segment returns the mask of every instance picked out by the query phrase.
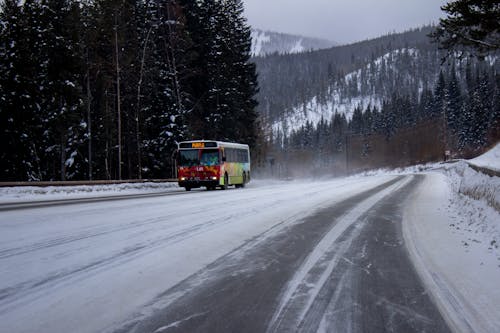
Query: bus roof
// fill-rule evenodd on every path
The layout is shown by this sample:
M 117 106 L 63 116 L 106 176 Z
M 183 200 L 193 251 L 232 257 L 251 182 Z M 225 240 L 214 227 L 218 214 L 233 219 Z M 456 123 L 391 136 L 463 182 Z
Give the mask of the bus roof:
M 205 148 L 215 148 L 219 147 L 226 148 L 236 148 L 249 150 L 249 146 L 246 144 L 219 141 L 209 140 L 192 140 L 190 141 L 183 141 L 178 143 L 179 150 L 180 149 Z

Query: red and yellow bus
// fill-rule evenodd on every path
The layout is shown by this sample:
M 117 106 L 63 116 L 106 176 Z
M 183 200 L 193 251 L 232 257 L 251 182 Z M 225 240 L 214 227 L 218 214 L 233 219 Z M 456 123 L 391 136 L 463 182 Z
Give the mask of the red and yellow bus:
M 177 162 L 177 174 L 179 187 L 184 187 L 188 192 L 193 188 L 206 187 L 209 191 L 219 187 L 226 190 L 228 186 L 244 187 L 250 180 L 250 157 L 249 146 L 244 144 L 215 141 L 198 140 L 196 141 L 187 141 L 178 143 Z

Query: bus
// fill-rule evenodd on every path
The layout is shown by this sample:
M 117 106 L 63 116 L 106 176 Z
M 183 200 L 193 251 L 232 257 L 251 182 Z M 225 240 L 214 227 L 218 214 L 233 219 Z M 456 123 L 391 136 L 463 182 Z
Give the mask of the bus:
M 178 143 L 177 160 L 177 175 L 179 187 L 184 187 L 188 192 L 193 188 L 205 187 L 209 190 L 213 190 L 218 187 L 225 190 L 230 186 L 243 187 L 250 181 L 250 157 L 249 146 L 245 144 L 216 141 L 197 140 L 195 141 L 186 141 Z

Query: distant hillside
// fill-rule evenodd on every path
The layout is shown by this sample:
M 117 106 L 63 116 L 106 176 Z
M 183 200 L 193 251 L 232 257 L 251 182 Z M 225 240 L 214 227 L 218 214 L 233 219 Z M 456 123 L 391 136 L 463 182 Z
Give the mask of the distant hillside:
M 416 96 L 426 87 L 432 88 L 439 74 L 442 55 L 435 44 L 430 43 L 427 35 L 432 29 L 428 27 L 398 34 L 394 34 L 353 44 L 300 54 L 279 55 L 275 54 L 255 58 L 259 77 L 260 92 L 258 96 L 260 113 L 263 117 L 273 123 L 287 122 L 291 128 L 301 127 L 308 119 L 315 123 L 322 117 L 329 120 L 334 112 L 346 113 L 348 117 L 356 106 L 362 104 L 366 107 L 368 103 L 379 106 L 383 100 L 389 99 L 394 93 Z
M 252 29 L 252 56 L 259 56 L 268 55 L 273 53 L 284 54 L 297 53 L 312 50 L 316 50 L 328 48 L 337 45 L 336 43 L 328 40 L 306 37 L 288 34 L 265 31 L 257 29 Z
M 258 107 L 270 157 L 279 168 L 287 168 L 291 164 L 308 174 L 311 165 L 328 173 L 333 170 L 343 173 L 376 167 L 409 165 L 442 159 L 444 152 L 455 157 L 472 156 L 500 138 L 500 63 L 498 56 L 490 55 L 483 60 L 474 57 L 450 58 L 443 62 L 445 53 L 427 37 L 434 27 L 426 27 L 402 33 L 393 34 L 352 44 L 296 54 L 273 54 L 254 58 L 257 68 L 259 84 Z

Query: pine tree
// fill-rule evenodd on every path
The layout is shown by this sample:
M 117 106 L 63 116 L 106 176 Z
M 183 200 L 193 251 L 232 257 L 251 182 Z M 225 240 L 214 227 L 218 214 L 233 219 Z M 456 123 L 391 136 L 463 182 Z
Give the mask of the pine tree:
M 42 109 L 45 130 L 44 135 L 44 140 L 47 177 L 51 179 L 62 179 L 81 178 L 84 165 L 82 151 L 84 140 L 85 121 L 82 111 L 83 103 L 81 99 L 82 88 L 80 85 L 82 81 L 81 76 L 83 60 L 79 52 L 78 35 L 80 27 L 79 22 L 79 9 L 77 3 L 67 0 L 63 1 L 47 0 L 43 7 L 42 19 L 45 30 L 43 36 L 43 49 L 40 61 L 46 65 L 41 73 L 43 90 L 41 97 Z M 59 161 L 58 165 L 54 161 Z
M 467 101 L 464 105 L 463 112 L 463 124 L 461 129 L 460 142 L 461 147 L 466 147 L 472 150 L 476 150 L 484 146 L 487 142 L 487 135 L 490 122 L 490 114 L 494 112 L 495 105 L 493 105 L 491 97 L 493 93 L 488 77 L 487 73 L 480 73 L 477 71 L 475 80 L 476 84 L 474 88 L 470 90 Z
M 2 60 L 4 70 L 2 77 L 2 104 L 1 111 L 7 120 L 6 124 L 12 124 L 5 132 L 7 139 L 4 143 L 14 151 L 7 151 L 6 161 L 12 165 L 3 168 L 6 172 L 6 178 L 33 180 L 54 179 L 55 175 L 54 168 L 50 168 L 55 162 L 50 156 L 54 148 L 49 138 L 54 115 L 47 108 L 48 103 L 59 103 L 57 96 L 51 96 L 51 85 L 56 83 L 49 80 L 48 74 L 51 67 L 51 59 L 49 51 L 53 29 L 48 24 L 49 13 L 50 9 L 45 1 L 41 2 L 29 0 L 18 6 L 16 1 L 5 2 L 2 12 L 2 21 L 8 22 L 2 30 L 2 49 L 7 50 L 6 55 Z
M 190 41 L 183 27 L 182 8 L 174 1 L 151 1 L 148 8 L 148 29 L 152 46 L 149 58 L 149 64 L 145 69 L 145 79 L 143 91 L 148 93 L 144 100 L 141 112 L 143 119 L 142 141 L 144 165 L 144 175 L 151 177 L 171 177 L 170 170 L 172 166 L 172 154 L 177 147 L 176 142 L 184 139 L 187 134 L 186 121 L 188 116 L 189 96 L 185 88 L 187 51 Z
M 447 91 L 446 112 L 449 132 L 449 136 L 453 136 L 454 140 L 458 139 L 458 134 L 462 126 L 462 118 L 461 114 L 463 101 L 460 87 L 456 73 L 455 66 L 451 68 L 450 78 L 446 89 Z
M 349 123 L 349 130 L 354 134 L 361 134 L 363 130 L 364 126 L 363 121 L 363 116 L 361 106 L 357 106 L 354 110 L 353 115 L 350 122 Z
M 496 52 L 500 47 L 500 37 L 499 33 L 500 27 L 499 19 L 500 15 L 500 5 L 498 1 L 484 0 L 455 0 L 448 3 L 440 8 L 447 13 L 447 17 L 440 19 L 440 23 L 435 32 L 431 34 L 434 39 L 441 43 L 442 47 L 451 51 L 456 49 L 461 50 L 470 50 L 481 57 L 491 52 Z
M 0 115 L 2 150 L 0 161 L 2 180 L 37 179 L 42 178 L 39 166 L 36 127 L 39 122 L 35 97 L 37 93 L 37 85 L 34 79 L 37 68 L 36 59 L 31 55 L 36 51 L 30 38 L 32 26 L 36 21 L 30 22 L 31 14 L 25 9 L 33 5 L 29 0 L 21 7 L 16 0 L 7 0 L 1 3 L 0 17 Z
M 434 99 L 432 108 L 431 113 L 431 117 L 441 117 L 446 109 L 447 89 L 446 90 L 447 85 L 445 79 L 443 71 L 440 72 L 436 86 L 434 90 Z
M 257 120 L 255 95 L 257 91 L 257 86 L 255 65 L 249 63 L 251 47 L 250 30 L 243 16 L 243 6 L 241 0 L 225 0 L 221 1 L 205 0 L 196 2 L 186 1 L 182 2 L 186 19 L 186 25 L 193 42 L 191 53 L 194 55 L 191 67 L 195 75 L 190 79 L 191 94 L 194 98 L 190 122 L 190 129 L 193 135 L 198 137 L 246 142 L 253 145 L 256 141 Z

